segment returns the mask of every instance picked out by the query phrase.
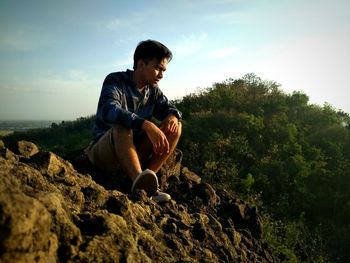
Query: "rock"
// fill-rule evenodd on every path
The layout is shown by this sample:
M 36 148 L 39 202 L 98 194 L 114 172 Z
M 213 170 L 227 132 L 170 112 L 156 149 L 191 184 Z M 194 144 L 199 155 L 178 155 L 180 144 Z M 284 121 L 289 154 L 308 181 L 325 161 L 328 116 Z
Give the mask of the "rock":
M 55 176 L 60 176 L 65 177 L 63 176 L 69 173 L 72 173 L 74 169 L 72 165 L 68 162 L 59 157 L 53 153 L 51 152 L 41 152 L 37 154 L 36 154 L 31 158 L 29 162 L 33 164 L 37 169 L 41 171 L 41 173 L 46 174 L 52 177 Z
M 174 176 L 178 177 L 180 176 L 181 168 L 182 152 L 176 149 L 163 166 L 158 174 L 158 176 L 160 187 L 164 187 L 167 181 L 170 176 Z
M 218 198 L 212 186 L 206 183 L 196 185 L 193 189 L 194 193 L 202 199 L 205 203 L 207 205 L 211 206 L 215 206 L 218 202 Z
M 252 234 L 256 238 L 262 238 L 262 224 L 259 216 L 257 212 L 256 207 L 253 207 L 249 204 L 241 200 L 233 199 L 228 202 L 224 202 L 220 204 L 219 211 L 223 218 L 227 219 L 231 219 L 234 223 L 235 228 L 244 230 L 249 229 L 249 234 Z
M 25 157 L 28 158 L 39 152 L 39 150 L 37 146 L 33 143 L 26 141 L 21 140 L 23 141 L 18 141 L 18 152 Z
M 40 202 L 34 198 L 28 196 L 17 190 L 10 187 L 1 190 L 0 195 L 0 230 L 1 236 L 0 240 L 1 262 L 55 262 L 58 245 L 57 236 L 51 230 L 52 223 L 50 214 Z
M 4 158 L 5 159 L 10 160 L 14 160 L 18 159 L 18 156 L 16 155 L 10 150 L 6 148 L 0 148 L 0 156 Z
M 271 253 L 268 246 L 261 239 L 261 226 L 259 214 L 256 208 L 223 190 L 216 190 L 211 185 L 201 182 L 200 177 L 181 165 L 182 154 L 177 150 L 158 174 L 162 181 L 162 187 L 174 197 L 170 202 L 159 204 L 148 198 L 143 190 L 137 191 L 134 195 L 130 194 L 130 180 L 122 174 L 102 172 L 91 166 L 84 155 L 79 155 L 79 161 L 71 163 L 51 152 L 39 152 L 33 155 L 31 150 L 23 154 L 17 155 L 6 148 L 1 148 L 0 153 L 0 262 L 160 262 L 280 262 Z
M 187 180 L 193 184 L 200 184 L 201 182 L 201 178 L 197 175 L 191 171 L 186 167 L 183 167 L 181 174 L 182 175 L 184 180 Z

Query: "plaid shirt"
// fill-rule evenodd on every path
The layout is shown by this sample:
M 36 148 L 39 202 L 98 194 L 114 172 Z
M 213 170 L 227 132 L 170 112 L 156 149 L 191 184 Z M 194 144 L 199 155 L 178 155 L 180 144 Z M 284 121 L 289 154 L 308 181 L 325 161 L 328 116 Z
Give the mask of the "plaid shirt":
M 128 70 L 124 72 L 117 72 L 109 74 L 104 81 L 99 100 L 96 116 L 95 126 L 93 132 L 93 142 L 95 142 L 106 132 L 111 128 L 113 124 L 120 124 L 135 131 L 140 130 L 144 120 L 149 120 L 153 117 L 161 121 L 170 114 L 173 114 L 180 119 L 182 115 L 180 111 L 173 105 L 168 100 L 163 94 L 157 85 L 152 86 L 154 87 L 147 86 L 142 93 L 138 90 L 132 80 L 132 75 L 133 71 Z

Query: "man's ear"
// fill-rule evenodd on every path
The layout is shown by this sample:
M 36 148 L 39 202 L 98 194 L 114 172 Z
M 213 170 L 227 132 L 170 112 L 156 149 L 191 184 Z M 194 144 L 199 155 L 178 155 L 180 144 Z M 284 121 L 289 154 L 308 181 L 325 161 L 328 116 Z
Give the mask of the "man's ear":
M 137 69 L 141 70 L 141 71 L 145 68 L 146 64 L 144 60 L 140 59 L 139 59 L 137 63 Z

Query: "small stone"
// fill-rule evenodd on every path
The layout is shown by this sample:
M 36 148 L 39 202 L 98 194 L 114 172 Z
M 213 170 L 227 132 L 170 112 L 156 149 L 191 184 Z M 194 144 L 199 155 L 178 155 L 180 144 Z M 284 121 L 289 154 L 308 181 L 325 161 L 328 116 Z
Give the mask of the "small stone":
M 39 152 L 39 150 L 37 146 L 34 143 L 22 140 L 23 141 L 18 141 L 18 150 L 20 154 L 27 158 L 28 158 L 34 155 Z
M 18 156 L 13 153 L 13 152 L 6 148 L 0 148 L 0 156 L 7 160 L 18 160 Z
M 207 205 L 211 206 L 215 206 L 218 202 L 218 198 L 212 186 L 206 183 L 200 183 L 202 184 L 195 185 L 193 189 L 194 189 L 194 193 L 204 201 Z
M 186 167 L 185 166 L 182 170 L 182 176 L 186 179 L 195 184 L 200 184 L 201 182 L 201 177 L 200 177 L 193 172 L 191 171 Z

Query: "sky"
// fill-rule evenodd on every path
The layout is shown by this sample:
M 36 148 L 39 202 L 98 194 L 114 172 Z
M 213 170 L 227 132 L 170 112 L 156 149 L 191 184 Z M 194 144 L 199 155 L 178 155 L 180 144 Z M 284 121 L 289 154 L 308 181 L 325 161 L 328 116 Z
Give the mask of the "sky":
M 140 1 L 98 0 L 0 0 L 0 120 L 70 120 L 95 114 L 98 100 L 103 80 L 109 73 L 131 69 L 133 52 L 140 40 L 155 39 L 166 45 L 174 54 L 159 86 L 169 99 L 177 99 L 230 78 L 239 78 L 248 73 L 254 73 L 260 78 L 277 82 L 286 95 L 299 90 L 309 97 L 310 103 L 322 106 L 327 102 L 335 109 L 350 113 L 350 101 L 347 97 L 349 87 L 350 65 L 350 1 L 346 0 L 177 0 L 170 1 L 158 0 Z

